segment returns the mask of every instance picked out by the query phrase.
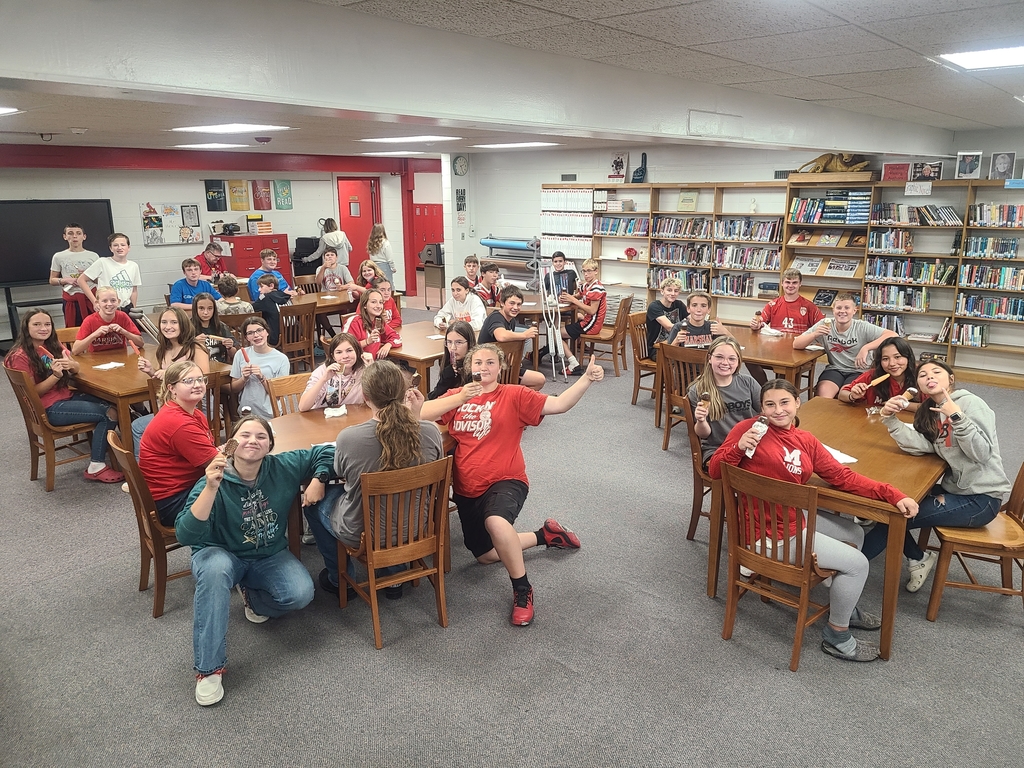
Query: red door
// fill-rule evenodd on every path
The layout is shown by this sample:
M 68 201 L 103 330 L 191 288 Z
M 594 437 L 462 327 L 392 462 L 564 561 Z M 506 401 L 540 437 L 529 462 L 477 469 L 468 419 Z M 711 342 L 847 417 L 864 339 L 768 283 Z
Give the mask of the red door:
M 358 265 L 368 258 L 366 246 L 373 225 L 380 221 L 379 183 L 377 179 L 348 179 L 338 178 L 339 225 L 354 247 L 350 257 L 349 268 L 358 281 Z M 402 233 L 394 233 L 393 238 L 400 237 Z

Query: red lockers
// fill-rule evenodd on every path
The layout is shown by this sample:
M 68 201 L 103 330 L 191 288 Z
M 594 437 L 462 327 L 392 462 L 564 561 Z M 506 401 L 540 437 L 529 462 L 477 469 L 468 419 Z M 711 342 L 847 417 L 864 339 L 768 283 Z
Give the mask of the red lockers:
M 260 252 L 265 249 L 272 249 L 278 254 L 279 260 L 277 268 L 289 283 L 293 284 L 288 237 L 285 233 L 271 235 L 244 235 L 230 236 L 218 235 L 213 238 L 224 246 L 224 257 L 227 270 L 239 278 L 240 282 L 247 281 L 254 271 L 261 267 Z
M 413 203 L 413 235 L 415 246 L 415 251 L 417 255 L 422 251 L 423 246 L 429 243 L 444 243 L 443 208 L 442 204 L 431 204 Z

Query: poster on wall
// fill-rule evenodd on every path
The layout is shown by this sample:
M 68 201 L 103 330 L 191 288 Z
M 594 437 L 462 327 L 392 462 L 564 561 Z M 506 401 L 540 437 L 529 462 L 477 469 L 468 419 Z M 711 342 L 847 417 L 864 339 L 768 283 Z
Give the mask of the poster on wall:
M 252 191 L 253 210 L 271 210 L 272 206 L 271 187 L 271 182 L 268 180 L 251 180 Z
M 140 212 L 144 233 L 143 242 L 145 246 L 174 245 L 203 242 L 198 205 L 194 204 L 149 203 L 140 204 Z
M 227 211 L 227 201 L 224 180 L 204 180 L 206 192 L 206 200 L 207 210 L 211 212 L 223 211 Z
M 274 180 L 274 189 L 275 207 L 279 210 L 292 210 L 292 196 L 290 180 Z
M 227 183 L 230 202 L 230 209 L 233 211 L 246 211 L 250 210 L 248 186 L 246 180 L 228 180 Z
M 628 165 L 628 152 L 616 152 L 611 154 L 611 161 L 610 168 L 611 172 L 608 176 L 608 181 L 615 183 L 624 183 Z

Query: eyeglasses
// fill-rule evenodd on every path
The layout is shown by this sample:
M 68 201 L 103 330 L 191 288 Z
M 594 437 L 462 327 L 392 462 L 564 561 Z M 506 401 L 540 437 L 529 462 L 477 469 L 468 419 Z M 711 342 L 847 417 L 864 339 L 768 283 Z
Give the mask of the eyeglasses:
M 268 333 L 265 329 L 260 328 L 260 329 L 251 330 L 247 331 L 245 335 L 248 337 L 256 336 L 258 335 Z
M 190 387 L 200 382 L 204 384 L 208 383 L 208 377 L 204 375 L 204 376 L 184 378 L 185 379 L 180 379 L 177 383 L 186 385 Z
M 464 340 L 449 340 L 445 342 L 445 346 L 449 348 L 457 347 L 468 346 L 468 342 Z

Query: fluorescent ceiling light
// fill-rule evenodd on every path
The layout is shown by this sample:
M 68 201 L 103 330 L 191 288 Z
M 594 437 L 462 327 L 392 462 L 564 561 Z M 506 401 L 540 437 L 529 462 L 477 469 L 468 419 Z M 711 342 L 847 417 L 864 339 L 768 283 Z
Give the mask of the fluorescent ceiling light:
M 471 145 L 475 148 L 502 149 L 515 148 L 524 148 L 541 147 L 558 146 L 558 143 L 535 141 L 537 142 L 504 143 Z
M 455 141 L 462 140 L 463 137 L 426 135 L 401 137 L 365 138 L 359 140 L 363 142 L 386 143 L 399 143 L 434 142 Z
M 212 142 L 213 143 L 186 144 L 178 145 L 173 145 L 177 148 L 202 149 L 222 149 L 247 147 L 252 146 L 247 144 L 223 143 Z
M 257 131 L 261 132 L 290 130 L 290 127 L 270 125 L 238 123 L 201 126 L 194 126 L 174 128 L 170 131 L 179 132 L 207 133 L 218 134 L 233 134 Z
M 0 107 L 0 115 L 4 115 L 13 114 L 19 112 L 19 108 L 9 107 Z
M 401 150 L 397 151 L 391 151 L 369 152 L 360 153 L 364 156 L 391 157 L 418 155 L 425 154 L 421 151 L 408 151 Z
M 966 70 L 971 70 L 1020 66 L 1024 65 L 1024 47 L 1015 47 L 950 54 L 942 54 L 940 58 L 950 62 Z

